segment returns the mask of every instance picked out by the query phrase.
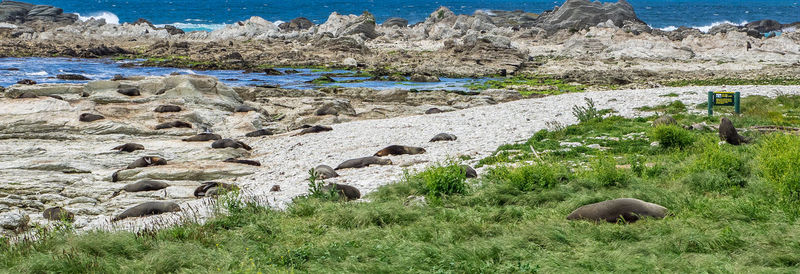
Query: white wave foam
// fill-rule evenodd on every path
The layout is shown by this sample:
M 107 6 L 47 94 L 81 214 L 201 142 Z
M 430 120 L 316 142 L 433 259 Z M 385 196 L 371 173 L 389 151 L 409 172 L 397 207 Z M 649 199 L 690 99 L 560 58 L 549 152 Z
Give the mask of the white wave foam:
M 490 10 L 488 9 L 478 9 L 473 13 L 476 14 L 484 14 L 490 16 L 496 16 L 496 14 Z
M 30 76 L 45 76 L 49 74 L 45 71 L 38 71 L 40 72 L 25 73 L 25 75 Z
M 203 24 L 183 23 L 178 22 L 170 24 L 156 24 L 155 27 L 163 27 L 166 25 L 171 25 L 183 30 L 187 32 L 194 31 L 208 31 L 208 32 L 223 28 L 227 25 L 225 24 Z
M 98 12 L 92 13 L 87 16 L 82 16 L 81 14 L 77 13 L 75 13 L 79 16 L 79 20 L 83 21 L 87 21 L 91 19 L 105 19 L 106 24 L 119 24 L 119 18 L 114 14 L 110 12 L 105 11 L 102 11 Z
M 724 24 L 729 24 L 737 26 L 742 26 L 746 25 L 749 21 L 743 21 L 740 23 L 734 23 L 726 20 L 726 21 L 715 22 L 709 25 L 701 26 L 691 26 L 691 28 L 699 29 L 702 32 L 706 33 L 710 31 L 710 29 L 716 26 Z M 664 31 L 673 31 L 677 29 L 679 27 L 673 26 L 666 26 L 668 27 L 658 28 Z
M 276 21 L 272 23 L 276 26 L 280 26 L 278 25 L 285 23 L 285 21 L 279 20 Z

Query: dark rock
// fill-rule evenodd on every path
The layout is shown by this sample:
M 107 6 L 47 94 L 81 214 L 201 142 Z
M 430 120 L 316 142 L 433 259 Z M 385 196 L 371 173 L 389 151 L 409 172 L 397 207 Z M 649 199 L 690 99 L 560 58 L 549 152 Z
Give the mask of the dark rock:
M 273 185 L 270 191 L 273 192 L 277 192 L 281 191 L 281 189 L 279 185 Z
M 174 112 L 178 112 L 182 111 L 182 108 L 180 106 L 174 105 L 161 105 L 156 108 L 155 109 L 154 111 L 159 113 Z
M 91 79 L 82 75 L 76 74 L 59 74 L 58 76 L 57 74 L 57 79 L 63 80 L 74 81 L 82 81 L 91 80 Z
M 312 28 L 315 24 L 306 18 L 302 17 L 298 17 L 287 22 L 280 24 L 279 27 L 282 30 L 289 31 L 293 31 L 306 30 Z
M 616 27 L 623 27 L 624 21 L 645 23 L 636 16 L 632 6 L 625 0 L 620 0 L 616 3 L 603 3 L 598 1 L 592 2 L 588 0 L 567 0 L 562 6 L 558 7 L 551 11 L 547 11 L 539 15 L 535 22 L 536 26 L 544 29 L 551 34 L 563 29 L 574 30 L 586 29 L 611 20 Z
M 130 54 L 132 53 L 117 46 L 108 47 L 103 44 L 99 46 L 93 47 L 87 49 L 87 53 L 91 56 L 100 57 L 108 56 L 112 56 L 124 54 Z
M 105 119 L 105 117 L 101 115 L 94 114 L 88 113 L 84 113 L 79 116 L 79 121 L 84 122 L 91 122 L 103 119 Z
M 184 34 L 186 33 L 182 30 L 171 25 L 165 25 L 164 28 L 170 35 L 177 35 Z
M 652 125 L 655 127 L 655 126 L 666 125 L 677 125 L 677 122 L 672 116 L 668 115 L 663 115 L 654 120 Z
M 419 74 L 414 74 L 410 77 L 410 81 L 413 82 L 440 82 L 440 80 L 438 77 L 429 75 Z
M 310 81 L 307 81 L 307 83 L 321 84 L 330 83 L 334 83 L 337 81 L 327 75 L 324 75 Z
M 396 17 L 392 17 L 383 22 L 382 26 L 385 27 L 398 27 L 403 28 L 408 26 L 409 22 L 408 20 L 402 18 Z
M 34 21 L 54 22 L 61 24 L 71 24 L 77 21 L 78 17 L 76 14 L 64 13 L 62 9 L 51 6 L 43 5 L 36 5 L 14 1 L 2 1 L 0 4 L 0 22 L 9 22 L 17 24 Z
M 139 18 L 138 20 L 130 24 L 135 25 L 146 25 L 154 29 L 155 29 L 155 27 L 150 21 L 143 18 Z
M 784 28 L 782 24 L 774 20 L 761 20 L 757 21 L 751 22 L 745 25 L 746 28 L 755 30 L 761 33 L 767 33 L 776 31 L 780 31 Z
M 249 146 L 240 141 L 231 139 L 222 139 L 216 141 L 212 143 L 211 147 L 216 149 L 225 148 L 236 148 L 234 149 L 242 148 L 246 150 L 251 150 L 253 149 Z
M 43 217 L 48 220 L 55 221 L 68 221 L 70 222 L 74 220 L 74 213 L 71 212 L 61 207 L 51 207 L 53 208 L 48 208 L 43 211 Z
M 36 81 L 29 79 L 18 80 L 17 84 L 26 85 L 36 85 L 37 83 Z
M 186 122 L 180 121 L 173 121 L 171 122 L 162 123 L 157 125 L 156 125 L 155 129 L 157 130 L 161 129 L 178 128 L 190 128 L 194 127 L 190 124 Z
M 30 92 L 23 92 L 23 93 L 17 96 L 16 99 L 33 98 L 38 98 L 38 95 L 35 94 Z
M 131 88 L 122 88 L 117 90 L 118 93 L 128 96 L 137 96 L 141 95 L 139 89 L 134 87 L 129 87 Z
M 235 163 L 248 165 L 257 166 L 261 166 L 261 164 L 259 161 L 251 160 L 244 160 L 232 158 L 229 158 L 225 160 L 222 162 Z
M 246 137 L 257 137 L 262 136 L 271 135 L 275 134 L 270 130 L 266 129 L 262 129 L 258 130 L 245 134 Z
M 234 112 L 245 112 L 256 111 L 256 109 L 252 107 L 245 105 L 238 105 L 234 110 Z

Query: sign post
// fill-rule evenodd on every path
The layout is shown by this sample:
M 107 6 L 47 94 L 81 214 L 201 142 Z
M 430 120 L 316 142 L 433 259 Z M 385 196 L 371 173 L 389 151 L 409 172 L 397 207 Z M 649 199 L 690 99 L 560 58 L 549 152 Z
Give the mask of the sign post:
M 735 113 L 740 114 L 740 92 L 708 92 L 708 115 L 711 116 L 713 115 L 713 106 L 733 106 Z

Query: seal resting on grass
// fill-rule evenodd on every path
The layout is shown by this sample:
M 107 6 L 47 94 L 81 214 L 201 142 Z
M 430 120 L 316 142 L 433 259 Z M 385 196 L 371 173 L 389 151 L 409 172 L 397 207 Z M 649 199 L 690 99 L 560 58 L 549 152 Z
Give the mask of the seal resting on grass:
M 66 221 L 73 221 L 74 219 L 74 214 L 71 212 L 61 207 L 53 207 L 51 208 L 45 209 L 43 213 L 43 217 L 48 220 L 57 221 L 65 220 Z
M 460 165 L 460 166 L 465 173 L 467 179 L 468 178 L 476 178 L 477 176 L 477 172 L 471 167 L 467 165 Z
M 181 210 L 179 205 L 173 202 L 146 202 L 128 209 L 112 219 L 112 221 L 118 221 L 126 218 L 133 217 L 141 217 L 166 213 L 171 212 L 177 212 Z
M 339 176 L 332 167 L 325 165 L 320 165 L 316 167 L 315 166 L 314 171 L 317 175 L 319 179 L 325 179 L 337 177 Z
M 455 135 L 447 133 L 441 133 L 436 135 L 428 142 L 447 141 L 452 141 L 457 140 L 457 137 Z
M 627 222 L 635 222 L 642 217 L 651 217 L 661 219 L 667 215 L 667 209 L 659 205 L 631 198 L 620 198 L 618 199 L 610 200 L 582 206 L 567 216 L 567 220 L 577 220 L 581 219 L 599 222 L 604 221 L 613 223 L 617 222 L 620 218 Z
M 335 170 L 350 168 L 360 168 L 375 164 L 376 165 L 391 165 L 392 161 L 388 159 L 385 159 L 373 156 L 369 156 L 371 157 L 366 157 L 347 160 L 336 167 Z
M 373 155 L 379 157 L 391 155 L 399 155 L 408 154 L 412 155 L 425 153 L 427 151 L 423 148 L 419 147 L 415 147 L 396 145 L 391 145 L 381 150 Z
M 340 184 L 329 184 L 323 187 L 323 191 L 331 191 L 333 188 L 341 197 L 346 198 L 347 201 L 356 200 L 361 198 L 361 194 L 359 190 L 352 186 Z
M 739 135 L 736 129 L 730 120 L 726 117 L 722 117 L 721 122 L 719 128 L 719 135 L 721 140 L 723 140 L 732 145 L 740 145 L 743 143 L 749 143 L 750 139 Z
M 253 149 L 249 146 L 240 141 L 231 139 L 222 139 L 216 141 L 212 143 L 211 147 L 216 149 L 225 148 L 236 148 L 234 149 L 242 148 L 246 150 L 250 150 Z
M 143 145 L 134 143 L 127 143 L 113 148 L 112 150 L 117 150 L 121 152 L 132 152 L 138 150 L 143 150 L 145 149 Z
M 222 139 L 220 135 L 211 133 L 201 133 L 194 136 L 187 138 L 182 139 L 182 141 L 189 142 L 200 142 L 214 140 L 218 140 Z

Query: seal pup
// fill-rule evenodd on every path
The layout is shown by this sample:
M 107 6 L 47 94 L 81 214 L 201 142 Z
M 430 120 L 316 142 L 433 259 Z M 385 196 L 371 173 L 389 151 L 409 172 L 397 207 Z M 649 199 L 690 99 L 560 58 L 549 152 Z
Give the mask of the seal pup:
M 112 150 L 117 150 L 121 152 L 132 152 L 138 150 L 144 150 L 145 148 L 143 145 L 135 143 L 127 143 L 122 145 L 112 148 Z
M 428 142 L 447 141 L 452 141 L 457 140 L 457 137 L 455 135 L 447 133 L 441 133 L 436 135 Z
M 392 165 L 392 161 L 390 159 L 386 159 L 373 156 L 369 156 L 371 157 L 366 157 L 347 160 L 336 167 L 335 170 L 350 168 L 360 168 L 375 164 L 376 165 Z
M 182 141 L 187 142 L 200 142 L 214 140 L 218 140 L 222 139 L 220 135 L 211 133 L 201 133 L 194 136 L 187 138 L 182 139 Z
M 225 160 L 222 162 L 235 163 L 248 165 L 255 166 L 261 166 L 261 164 L 259 161 L 251 160 L 244 160 L 232 158 L 229 158 Z
M 48 208 L 43 211 L 43 217 L 48 220 L 55 221 L 70 221 L 70 222 L 74 220 L 74 214 L 71 212 L 61 207 L 51 207 L 53 208 Z
M 194 192 L 194 196 L 198 198 L 215 196 L 220 194 L 220 189 L 228 191 L 238 190 L 239 188 L 237 186 L 229 184 L 216 182 L 205 182 L 197 187 Z
M 234 110 L 234 112 L 240 113 L 244 113 L 252 111 L 256 111 L 256 109 L 252 107 L 245 105 L 238 105 Z
M 635 222 L 642 217 L 651 217 L 661 219 L 667 215 L 667 209 L 662 206 L 632 198 L 620 198 L 582 206 L 575 210 L 567 216 L 567 220 L 577 220 L 581 219 L 599 222 L 604 221 L 614 223 L 621 218 L 626 222 Z
M 94 114 L 88 113 L 84 113 L 79 115 L 79 121 L 84 122 L 91 122 L 103 119 L 105 119 L 105 117 L 101 115 Z
M 145 167 L 157 165 L 166 165 L 167 161 L 163 158 L 162 158 L 155 156 L 147 156 L 139 158 L 132 163 L 128 165 L 126 169 L 134 169 L 140 167 Z
M 340 195 L 340 197 L 344 198 L 348 201 L 356 200 L 361 198 L 361 194 L 359 190 L 352 186 L 340 184 L 332 184 L 328 184 L 322 188 L 325 192 L 333 190 L 332 189 Z
M 169 187 L 170 185 L 166 183 L 160 181 L 148 180 L 143 180 L 138 182 L 126 185 L 121 189 L 127 192 L 132 192 L 153 191 L 163 189 Z
M 121 88 L 117 90 L 117 92 L 123 95 L 130 96 L 140 96 L 141 94 L 138 88 L 132 87 L 128 87 L 130 88 Z
M 467 179 L 468 178 L 477 178 L 477 172 L 471 167 L 467 165 L 460 165 L 460 166 L 465 173 Z
M 216 141 L 212 143 L 211 147 L 215 149 L 226 148 L 236 148 L 234 149 L 242 148 L 246 150 L 252 150 L 252 148 L 244 143 L 240 141 L 231 139 L 222 139 Z
M 384 156 L 410 154 L 408 155 L 422 154 L 427 151 L 423 148 L 419 147 L 415 147 L 396 145 L 391 145 L 381 150 L 374 154 L 374 156 L 382 157 Z
M 174 105 L 160 105 L 154 109 L 154 111 L 159 113 L 174 112 L 178 112 L 182 111 L 182 108 L 180 106 Z
M 161 214 L 171 212 L 177 212 L 181 211 L 180 206 L 173 202 L 165 202 L 160 201 L 156 202 L 146 202 L 133 207 L 126 210 L 117 216 L 112 219 L 112 221 L 118 221 L 126 218 L 135 217 L 141 217 Z
M 274 134 L 271 130 L 265 129 L 261 129 L 259 130 L 253 131 L 246 134 L 244 135 L 247 137 L 256 137 L 268 135 L 272 135 Z
M 333 127 L 320 125 L 316 125 L 314 126 L 306 127 L 300 132 L 294 135 L 294 136 L 298 136 L 313 133 L 318 133 L 320 132 L 331 131 Z
M 161 129 L 176 128 L 192 128 L 192 125 L 186 122 L 180 121 L 174 121 L 172 122 L 168 122 L 156 125 L 155 129 L 157 130 Z
M 722 117 L 721 122 L 719 128 L 719 135 L 721 140 L 723 140 L 732 145 L 740 145 L 743 143 L 749 143 L 750 139 L 739 135 L 736 129 L 730 120 L 726 117 Z
M 323 179 L 334 178 L 339 176 L 332 167 L 325 165 L 319 165 L 313 169 L 319 179 Z

